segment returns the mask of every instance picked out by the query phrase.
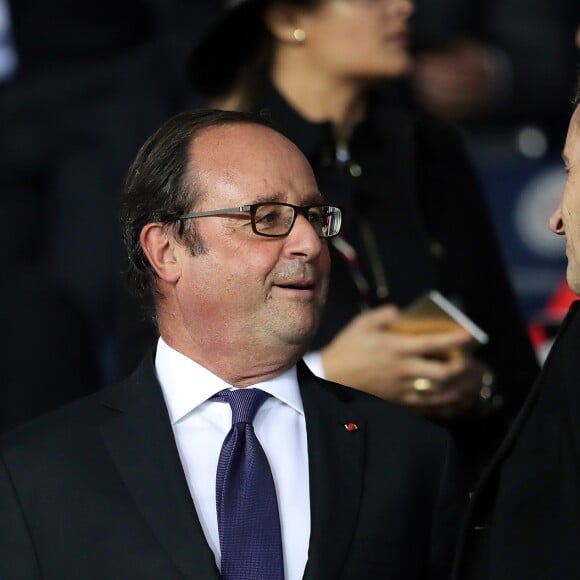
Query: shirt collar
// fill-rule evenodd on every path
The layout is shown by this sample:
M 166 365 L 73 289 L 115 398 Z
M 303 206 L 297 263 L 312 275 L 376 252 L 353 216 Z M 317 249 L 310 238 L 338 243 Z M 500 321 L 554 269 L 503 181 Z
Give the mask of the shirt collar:
M 175 424 L 220 390 L 231 388 L 230 385 L 201 365 L 169 346 L 163 339 L 159 337 L 155 360 L 157 376 L 160 383 L 167 406 L 171 422 Z M 298 384 L 296 367 L 294 366 L 283 373 L 269 380 L 252 385 L 252 387 L 261 389 L 292 408 L 300 414 L 305 414 Z

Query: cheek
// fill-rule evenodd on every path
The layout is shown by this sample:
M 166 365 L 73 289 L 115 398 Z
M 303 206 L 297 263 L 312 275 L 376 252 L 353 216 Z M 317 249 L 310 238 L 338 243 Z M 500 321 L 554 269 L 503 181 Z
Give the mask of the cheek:
M 253 295 L 256 299 L 266 291 L 271 272 L 275 269 L 279 259 L 278 255 L 270 252 L 263 252 L 263 245 L 256 248 L 247 247 L 233 258 L 215 265 L 216 270 L 219 274 L 219 284 L 217 285 L 222 293 L 235 301 L 238 296 L 239 298 L 243 293 Z
M 571 183 L 568 182 L 562 197 L 561 208 L 562 217 L 565 223 L 572 225 L 578 222 L 580 211 L 580 196 L 576 196 L 572 194 Z
M 564 198 L 570 210 L 576 217 L 580 211 L 580 185 L 576 179 L 570 176 L 567 181 L 564 194 Z
M 372 31 L 372 27 L 363 27 L 359 26 L 345 31 L 343 35 L 335 37 L 332 43 L 325 48 L 326 65 L 341 74 L 357 76 L 388 76 L 400 74 L 409 66 L 409 56 L 405 50 L 397 46 L 389 45 L 379 33 Z
M 375 25 L 368 19 L 346 15 L 332 15 L 325 19 L 315 30 L 313 38 L 309 39 L 317 56 L 321 60 L 337 64 L 356 61 L 364 53 L 368 53 L 373 39 L 377 36 L 373 32 Z

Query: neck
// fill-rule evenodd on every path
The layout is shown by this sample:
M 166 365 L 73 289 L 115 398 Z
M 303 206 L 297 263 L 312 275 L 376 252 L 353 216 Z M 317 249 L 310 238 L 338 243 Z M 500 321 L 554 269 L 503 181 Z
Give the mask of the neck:
M 271 78 L 273 84 L 283 97 L 307 120 L 313 122 L 321 122 L 330 121 L 334 126 L 338 138 L 348 138 L 353 129 L 364 117 L 366 110 L 365 102 L 366 88 L 360 81 L 342 79 L 326 74 L 310 63 L 306 51 L 301 51 L 299 47 L 279 48 L 275 55 Z
M 263 348 L 255 344 L 230 344 L 221 336 L 212 336 L 207 332 L 200 336 L 185 335 L 160 324 L 159 329 L 164 341 L 175 350 L 193 360 L 232 386 L 240 388 L 254 385 L 276 377 L 289 369 L 297 363 L 305 352 L 305 348 L 297 345 L 286 345 L 277 349 L 271 344 Z

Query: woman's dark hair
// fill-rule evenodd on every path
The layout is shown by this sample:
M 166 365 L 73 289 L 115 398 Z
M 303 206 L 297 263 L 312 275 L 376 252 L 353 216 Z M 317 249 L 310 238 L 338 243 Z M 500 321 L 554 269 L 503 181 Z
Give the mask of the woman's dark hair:
M 130 290 L 143 300 L 146 306 L 152 307 L 155 288 L 155 273 L 144 253 L 140 243 L 140 233 L 146 224 L 156 222 L 168 224 L 194 255 L 206 251 L 197 233 L 194 220 L 183 221 L 178 218 L 191 211 L 203 192 L 199 191 L 196 168 L 190 161 L 190 151 L 194 138 L 201 132 L 209 128 L 231 124 L 248 123 L 271 127 L 265 118 L 252 113 L 207 109 L 179 114 L 166 122 L 144 143 L 129 169 L 120 201 L 120 221 L 122 237 L 127 251 L 128 265 L 125 274 Z
M 207 97 L 226 104 L 233 95 L 232 106 L 225 107 L 248 111 L 252 107 L 255 94 L 260 91 L 262 85 L 269 76 L 273 58 L 274 38 L 265 24 L 264 15 L 267 8 L 279 0 L 240 0 L 236 2 L 226 2 L 220 16 L 195 48 L 189 61 L 189 76 L 193 87 Z M 311 8 L 319 4 L 322 0 L 285 0 L 286 4 L 307 8 Z

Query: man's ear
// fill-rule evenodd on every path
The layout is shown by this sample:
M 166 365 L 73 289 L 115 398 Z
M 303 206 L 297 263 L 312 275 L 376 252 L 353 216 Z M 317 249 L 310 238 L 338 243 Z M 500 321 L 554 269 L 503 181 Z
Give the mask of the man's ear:
M 305 41 L 307 34 L 305 28 L 305 9 L 290 3 L 280 2 L 275 1 L 266 7 L 263 16 L 264 22 L 266 27 L 277 41 L 284 43 L 295 44 Z M 299 36 L 296 31 L 300 31 Z
M 154 222 L 145 225 L 141 231 L 140 238 L 140 242 L 146 257 L 159 278 L 167 282 L 177 282 L 181 275 L 181 266 L 179 260 L 179 255 L 176 251 L 177 244 L 170 227 L 166 224 Z

